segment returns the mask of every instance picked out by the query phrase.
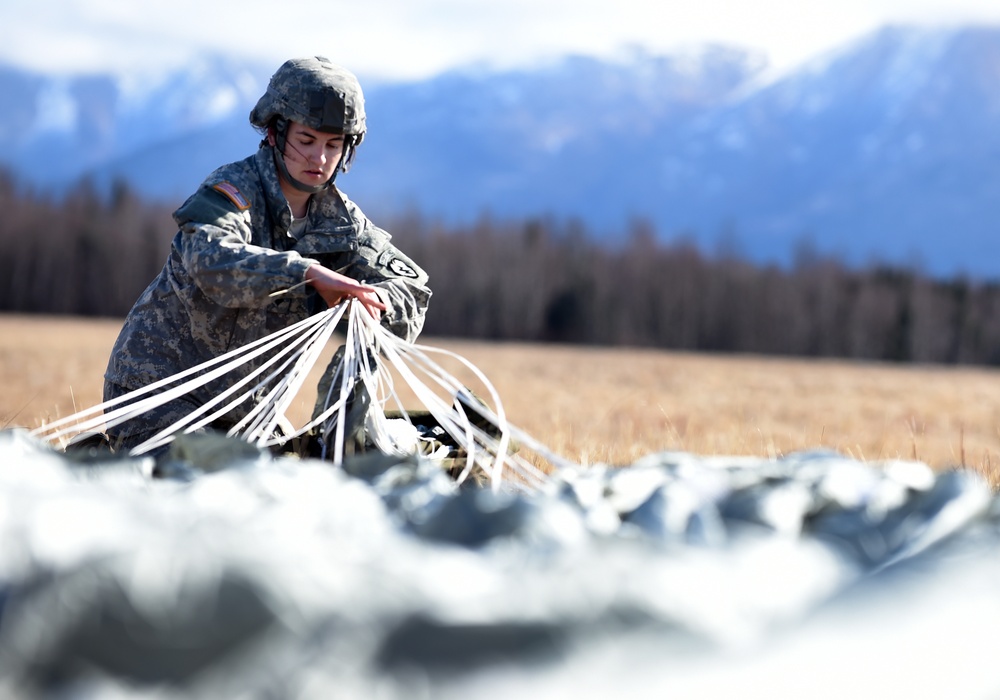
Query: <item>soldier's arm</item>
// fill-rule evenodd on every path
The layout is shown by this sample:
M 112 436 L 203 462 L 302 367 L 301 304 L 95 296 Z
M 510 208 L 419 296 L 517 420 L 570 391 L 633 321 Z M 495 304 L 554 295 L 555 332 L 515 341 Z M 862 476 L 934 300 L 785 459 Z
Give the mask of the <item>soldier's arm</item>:
M 200 290 L 215 303 L 227 307 L 261 307 L 271 302 L 273 293 L 292 288 L 294 294 L 304 294 L 308 291 L 297 285 L 305 281 L 306 270 L 317 263 L 293 251 L 279 251 L 252 243 L 252 226 L 249 209 L 241 209 L 226 197 L 204 186 L 174 214 L 180 229 L 176 245 L 186 270 Z

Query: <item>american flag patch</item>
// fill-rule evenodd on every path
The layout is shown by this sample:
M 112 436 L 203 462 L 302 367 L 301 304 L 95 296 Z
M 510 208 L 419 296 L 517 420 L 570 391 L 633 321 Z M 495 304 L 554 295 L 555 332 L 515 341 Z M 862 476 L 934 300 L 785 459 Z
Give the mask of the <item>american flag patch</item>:
M 229 182 L 223 181 L 212 186 L 212 188 L 226 196 L 239 210 L 244 210 L 250 207 L 250 204 L 238 189 Z

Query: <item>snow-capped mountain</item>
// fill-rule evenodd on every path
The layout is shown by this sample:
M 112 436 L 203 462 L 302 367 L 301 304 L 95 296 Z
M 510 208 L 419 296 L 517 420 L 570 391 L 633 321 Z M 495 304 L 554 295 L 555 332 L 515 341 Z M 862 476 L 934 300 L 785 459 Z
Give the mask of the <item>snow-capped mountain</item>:
M 726 109 L 718 110 L 675 135 L 663 149 L 673 164 L 670 180 L 661 181 L 662 200 L 673 208 L 672 222 L 704 230 L 729 220 L 749 245 L 775 255 L 796 236 L 811 235 L 819 247 L 838 251 L 858 262 L 875 252 L 903 262 L 915 255 L 931 270 L 967 270 L 1000 275 L 1000 265 L 992 261 L 1000 251 L 994 214 L 1000 196 L 1000 132 L 997 128 L 1000 99 L 1000 32 L 993 30 L 934 31 L 891 28 L 866 38 L 753 93 Z
M 0 115 L 0 162 L 28 182 L 44 187 L 62 188 L 85 174 L 98 174 L 114 162 L 127 162 L 153 146 L 185 139 L 201 140 L 201 134 L 241 113 L 246 113 L 264 88 L 269 74 L 266 67 L 238 64 L 223 57 L 208 56 L 180 71 L 163 75 L 125 75 L 43 76 L 0 66 L 0 89 L 6 97 Z M 166 194 L 157 184 L 157 174 L 151 171 L 138 188 L 152 197 Z
M 355 167 L 340 183 L 374 219 L 412 208 L 450 222 L 468 221 L 487 211 L 500 219 L 549 214 L 580 219 L 597 235 L 623 235 L 634 217 L 650 220 L 664 238 L 686 235 L 710 248 L 723 241 L 757 260 L 787 260 L 803 241 L 857 264 L 875 258 L 901 263 L 920 262 L 929 272 L 1000 277 L 995 211 L 1000 197 L 1000 28 L 927 29 L 891 27 L 862 38 L 781 76 L 771 74 L 762 56 L 739 48 L 710 46 L 682 54 L 655 57 L 638 50 L 612 61 L 575 56 L 530 70 L 500 72 L 471 68 L 412 83 L 375 83 L 364 79 L 370 130 Z M 60 188 L 87 173 L 99 183 L 122 177 L 146 196 L 179 202 L 217 165 L 252 153 L 259 139 L 246 118 L 275 66 L 248 66 L 215 56 L 185 70 L 158 77 L 52 77 L 0 68 L 0 90 L 10 97 L 0 115 L 0 162 L 37 186 Z

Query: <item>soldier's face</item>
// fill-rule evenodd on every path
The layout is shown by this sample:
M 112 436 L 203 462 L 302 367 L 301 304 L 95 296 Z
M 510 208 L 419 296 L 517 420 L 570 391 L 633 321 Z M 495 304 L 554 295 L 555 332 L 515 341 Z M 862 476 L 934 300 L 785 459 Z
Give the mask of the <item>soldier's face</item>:
M 307 185 L 321 185 L 331 178 L 342 156 L 344 147 L 344 136 L 322 132 L 290 120 L 284 155 L 285 165 L 293 178 Z

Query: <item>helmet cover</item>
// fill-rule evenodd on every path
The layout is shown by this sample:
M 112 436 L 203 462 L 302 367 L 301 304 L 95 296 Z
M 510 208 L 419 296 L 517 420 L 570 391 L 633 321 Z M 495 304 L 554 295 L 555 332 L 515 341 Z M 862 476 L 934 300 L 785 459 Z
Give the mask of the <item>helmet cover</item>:
M 355 136 L 354 145 L 360 143 L 366 131 L 364 100 L 360 84 L 353 73 L 323 57 L 288 59 L 271 77 L 266 91 L 250 113 L 250 123 L 264 129 L 276 115 L 324 132 Z

